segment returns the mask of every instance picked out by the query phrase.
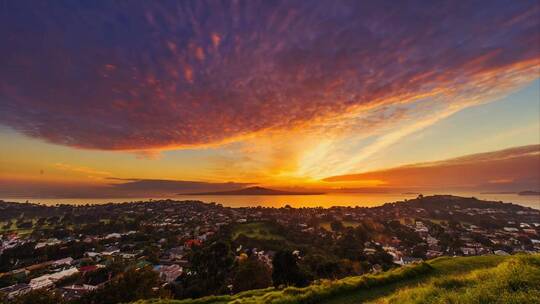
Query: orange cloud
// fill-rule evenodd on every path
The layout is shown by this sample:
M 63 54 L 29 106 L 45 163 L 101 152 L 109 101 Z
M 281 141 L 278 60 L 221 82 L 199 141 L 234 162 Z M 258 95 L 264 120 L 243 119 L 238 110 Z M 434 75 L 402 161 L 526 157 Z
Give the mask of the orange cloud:
M 87 175 L 90 177 L 98 176 L 99 177 L 104 177 L 109 176 L 112 174 L 110 172 L 102 171 L 83 166 L 75 166 L 67 164 L 61 163 L 57 163 L 53 166 L 57 169 L 65 171 L 69 171 L 73 172 L 80 173 Z
M 457 189 L 482 190 L 505 190 L 509 191 L 540 190 L 540 171 L 532 168 L 540 168 L 540 145 L 531 145 L 492 152 L 475 154 L 457 158 L 435 162 L 415 164 L 411 165 L 370 172 L 329 177 L 323 180 L 327 182 L 353 182 L 376 179 L 385 181 L 387 186 L 399 188 L 410 188 L 439 190 L 444 189 L 453 190 Z
M 358 2 L 276 2 L 266 3 L 263 8 L 243 2 L 236 2 L 224 7 L 217 2 L 201 3 L 195 9 L 186 2 L 174 4 L 152 2 L 128 7 L 114 2 L 90 8 L 50 3 L 40 8 L 30 8 L 15 2 L 0 12 L 0 35 L 7 41 L 0 50 L 0 122 L 26 135 L 57 144 L 84 149 L 143 151 L 219 145 L 261 135 L 318 129 L 319 133 L 364 132 L 369 111 L 386 107 L 423 116 L 413 126 L 388 134 L 362 154 L 374 153 L 405 136 L 468 106 L 484 102 L 496 92 L 502 94 L 538 77 L 540 66 L 540 52 L 537 42 L 540 13 L 538 2 L 514 1 L 511 5 L 468 3 L 457 5 L 451 1 L 436 3 L 393 3 L 389 5 Z M 438 107 L 425 112 L 421 102 L 429 99 L 435 100 Z M 382 125 L 394 125 L 396 120 L 410 117 L 397 115 L 386 121 L 377 121 Z M 315 155 L 306 161 L 317 161 Z

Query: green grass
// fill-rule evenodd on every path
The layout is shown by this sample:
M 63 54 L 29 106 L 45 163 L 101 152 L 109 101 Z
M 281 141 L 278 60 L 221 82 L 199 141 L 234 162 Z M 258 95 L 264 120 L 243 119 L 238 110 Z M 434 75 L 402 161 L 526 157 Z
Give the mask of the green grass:
M 240 293 L 232 296 L 217 296 L 191 300 L 151 300 L 136 302 L 140 304 L 222 304 L 228 303 L 243 304 L 346 304 L 371 303 L 375 304 L 392 303 L 416 304 L 455 303 L 526 303 L 540 303 L 540 255 L 518 255 L 509 257 L 491 256 L 447 258 L 439 258 L 421 264 L 399 268 L 383 273 L 344 278 L 340 280 L 330 281 L 325 280 L 304 288 L 289 287 L 281 290 L 271 288 Z
M 524 256 L 517 258 L 509 259 L 492 268 L 475 270 L 465 274 L 434 278 L 419 286 L 402 289 L 395 293 L 375 300 L 371 303 L 453 303 L 487 303 L 514 304 L 540 303 L 540 257 Z
M 240 235 L 244 235 L 248 237 L 253 239 L 264 240 L 284 240 L 284 237 L 280 235 L 275 233 L 273 227 L 267 223 L 261 222 L 250 223 L 242 224 L 238 225 L 233 232 L 232 235 L 233 240 L 236 240 Z
M 473 271 L 481 269 L 489 269 L 498 265 L 509 257 L 491 255 L 489 256 L 465 257 L 451 258 L 453 257 L 442 257 L 431 260 L 428 263 L 434 270 L 428 274 L 423 275 L 407 280 L 394 282 L 374 289 L 363 291 L 355 292 L 338 296 L 332 299 L 319 303 L 330 304 L 336 304 L 369 303 L 393 294 L 397 291 L 410 288 L 415 288 L 432 280 L 441 277 L 449 277 L 460 276 Z
M 34 228 L 18 228 L 16 224 L 16 221 L 12 221 L 10 226 L 9 227 L 5 229 L 4 226 L 7 222 L 8 221 L 3 221 L 5 222 L 0 222 L 0 233 L 13 233 L 15 232 L 20 235 L 23 235 L 32 233 Z M 33 227 L 35 227 L 35 225 L 37 221 L 38 220 L 34 218 L 32 221 Z

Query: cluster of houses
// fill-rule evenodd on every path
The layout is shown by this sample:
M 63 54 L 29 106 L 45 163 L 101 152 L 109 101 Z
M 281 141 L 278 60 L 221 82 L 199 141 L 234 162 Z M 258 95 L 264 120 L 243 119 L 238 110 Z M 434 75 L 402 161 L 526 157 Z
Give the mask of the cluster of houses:
M 368 208 L 333 207 L 328 209 L 314 208 L 289 209 L 285 208 L 268 210 L 260 209 L 250 215 L 245 215 L 251 220 L 273 218 L 285 226 L 294 227 L 305 233 L 310 233 L 325 237 L 331 232 L 319 229 L 317 222 L 338 219 L 353 223 L 375 218 L 381 220 L 409 219 L 403 224 L 412 230 L 422 239 L 424 243 L 416 244 L 426 246 L 425 258 L 429 259 L 445 255 L 473 255 L 496 254 L 502 255 L 523 252 L 533 253 L 540 252 L 540 211 L 530 208 L 518 211 L 508 210 L 497 208 L 465 208 L 450 205 L 449 209 L 439 209 L 434 206 L 433 210 L 419 207 L 411 207 L 404 204 L 390 204 L 380 207 Z M 422 259 L 410 255 L 411 250 L 402 244 L 398 237 L 394 237 L 379 244 L 386 252 L 392 256 L 395 264 L 404 265 L 421 261 Z M 485 217 L 505 226 L 498 227 L 483 227 L 462 220 L 457 227 L 444 220 L 447 216 L 459 219 L 467 219 Z M 443 244 L 436 234 L 429 228 L 434 222 L 447 233 L 452 235 L 461 246 L 455 250 L 451 250 Z M 432 221 L 433 214 L 441 219 Z M 373 249 L 366 246 L 367 253 Z M 480 238 L 487 242 L 478 242 Z
M 61 259 L 33 265 L 11 271 L 12 275 L 19 275 L 30 277 L 35 273 L 46 273 L 34 277 L 27 282 L 29 283 L 22 283 L 16 284 L 0 289 L 0 292 L 6 295 L 8 299 L 24 294 L 32 290 L 45 289 L 50 289 L 58 286 L 60 291 L 65 288 L 70 289 L 77 289 L 86 292 L 97 288 L 97 286 L 86 285 L 82 286 L 75 286 L 75 285 L 60 287 L 63 280 L 85 271 L 82 267 L 75 266 L 76 262 L 73 258 L 69 257 Z
M 150 227 L 156 229 L 170 231 L 181 237 L 181 245 L 167 248 L 165 239 L 158 240 L 153 245 L 160 249 L 157 263 L 148 263 L 147 258 L 142 249 L 135 248 L 129 238 L 136 238 L 144 233 L 140 231 L 114 232 L 101 235 L 71 235 L 62 239 L 52 238 L 35 240 L 31 235 L 22 235 L 12 232 L 0 235 L 0 255 L 7 250 L 29 243 L 33 244 L 34 250 L 42 250 L 49 246 L 66 247 L 79 243 L 85 243 L 89 245 L 102 244 L 98 249 L 86 251 L 82 257 L 76 260 L 70 257 L 35 264 L 22 267 L 0 274 L 0 276 L 17 276 L 18 280 L 24 282 L 1 288 L 0 293 L 10 299 L 36 289 L 47 289 L 52 290 L 66 299 L 75 299 L 106 284 L 108 280 L 97 284 L 74 284 L 68 279 L 78 275 L 82 275 L 107 267 L 109 261 L 119 261 L 139 267 L 151 266 L 165 284 L 174 281 L 183 274 L 185 267 L 190 264 L 185 255 L 191 247 L 200 245 L 215 233 L 222 226 L 232 222 L 230 215 L 220 212 L 222 208 L 212 205 L 206 205 L 200 204 L 195 206 L 177 204 L 178 208 L 169 208 L 154 210 L 144 205 L 131 207 L 127 214 L 148 214 L 147 219 L 141 223 L 141 227 Z
M 152 203 L 126 204 L 119 213 L 129 216 L 145 215 L 141 228 L 149 227 L 158 233 L 164 232 L 178 236 L 177 243 L 171 245 L 166 238 L 155 240 L 153 244 L 160 249 L 157 259 L 152 266 L 164 282 L 173 282 L 189 268 L 187 253 L 191 247 L 201 245 L 219 231 L 221 227 L 236 223 L 259 221 L 273 221 L 307 234 L 319 237 L 335 237 L 330 229 L 322 229 L 320 223 L 337 219 L 349 222 L 358 222 L 368 219 L 388 220 L 409 219 L 403 224 L 419 236 L 426 248 L 425 259 L 452 254 L 441 245 L 441 241 L 431 227 L 432 215 L 471 218 L 479 216 L 490 217 L 497 220 L 508 218 L 503 227 L 485 227 L 463 221 L 458 228 L 444 221 L 435 221 L 444 231 L 457 236 L 461 245 L 459 249 L 460 255 L 507 254 L 523 251 L 540 252 L 540 211 L 530 209 L 514 212 L 493 208 L 458 208 L 426 210 L 425 208 L 394 204 L 373 208 L 334 207 L 329 209 L 317 208 L 226 208 L 217 204 L 186 203 L 181 204 L 171 201 Z M 0 257 L 4 251 L 29 243 L 35 244 L 33 249 L 38 250 L 50 246 L 68 246 L 73 243 L 104 244 L 97 249 L 86 251 L 79 260 L 70 257 L 19 267 L 6 273 L 0 273 L 0 277 L 4 275 L 22 276 L 28 279 L 23 282 L 2 288 L 0 292 L 11 298 L 41 288 L 54 289 L 65 298 L 77 298 L 90 291 L 98 289 L 104 282 L 97 284 L 74 284 L 67 279 L 107 267 L 107 260 L 120 259 L 134 264 L 146 262 L 147 257 L 141 248 L 137 248 L 130 240 L 144 234 L 141 230 L 129 230 L 96 235 L 72 235 L 62 238 L 33 239 L 30 235 L 23 236 L 11 231 L 0 236 Z M 410 256 L 410 251 L 397 236 L 393 236 L 380 242 L 371 241 L 364 244 L 364 254 L 374 253 L 376 248 L 381 248 L 393 257 L 394 264 L 405 265 L 422 261 L 417 257 Z M 271 268 L 273 252 L 251 248 L 251 253 Z M 238 258 L 247 249 L 237 249 Z M 487 239 L 488 243 L 478 241 L 478 236 Z M 524 240 L 529 240 L 525 247 Z
M 107 267 L 105 263 L 100 263 L 82 266 L 81 262 L 69 257 L 53 261 L 50 261 L 11 271 L 8 275 L 22 275 L 31 278 L 27 283 L 20 283 L 5 287 L 0 289 L 0 293 L 5 295 L 9 299 L 22 295 L 30 291 L 35 290 L 44 289 L 53 290 L 64 298 L 69 300 L 78 298 L 86 293 L 97 289 L 106 284 L 108 280 L 97 284 L 74 284 L 69 279 L 79 275 L 83 275 Z M 183 272 L 183 267 L 177 264 L 171 264 L 167 265 L 155 265 L 152 270 L 157 272 L 162 281 L 168 283 L 175 281 Z M 107 262 L 99 258 L 103 255 L 93 255 L 92 252 L 87 252 L 85 256 Z M 136 265 L 147 265 L 147 262 L 141 259 L 142 263 Z M 114 254 L 121 258 L 123 254 L 119 252 Z M 42 273 L 41 275 L 33 276 L 36 273 Z M 85 261 L 88 262 L 88 258 L 84 258 Z

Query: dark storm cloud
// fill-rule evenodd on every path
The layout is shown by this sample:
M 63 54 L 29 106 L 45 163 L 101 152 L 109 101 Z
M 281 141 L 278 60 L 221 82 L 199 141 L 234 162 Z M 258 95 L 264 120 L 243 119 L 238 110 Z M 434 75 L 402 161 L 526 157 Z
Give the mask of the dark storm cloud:
M 392 103 L 469 83 L 483 73 L 498 72 L 517 65 L 523 67 L 538 66 L 539 47 L 540 5 L 536 1 L 204 1 L 11 1 L 0 4 L 0 122 L 28 135 L 54 143 L 76 147 L 111 150 L 146 150 L 218 143 L 269 129 L 278 130 L 304 126 L 366 106 L 382 103 Z

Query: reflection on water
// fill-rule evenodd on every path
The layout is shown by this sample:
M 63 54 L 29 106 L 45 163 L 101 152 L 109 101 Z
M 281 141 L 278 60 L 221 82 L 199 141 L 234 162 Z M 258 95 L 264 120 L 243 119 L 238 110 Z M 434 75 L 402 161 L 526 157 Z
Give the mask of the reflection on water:
M 223 204 L 224 206 L 235 207 L 263 206 L 266 207 L 281 207 L 287 205 L 294 207 L 322 207 L 326 208 L 334 206 L 354 206 L 371 207 L 381 205 L 385 203 L 398 201 L 415 198 L 417 194 L 392 194 L 388 193 L 380 194 L 351 193 L 343 194 L 336 194 L 315 195 L 287 195 L 265 196 L 231 196 L 181 195 L 169 198 L 177 200 L 198 200 L 206 202 L 214 202 Z M 474 196 L 480 199 L 497 201 L 510 202 L 537 209 L 540 209 L 540 196 L 521 196 L 514 194 L 490 194 L 468 193 L 452 193 L 455 195 L 470 197 Z M 101 204 L 111 202 L 117 203 L 121 202 L 146 201 L 152 198 L 100 198 L 96 199 L 76 198 L 72 199 L 28 199 L 31 202 L 50 205 L 61 204 Z M 9 201 L 25 202 L 27 199 L 21 198 L 3 199 Z M 430 195 L 433 193 L 424 193 L 424 195 Z M 161 199 L 153 197 L 152 199 Z

